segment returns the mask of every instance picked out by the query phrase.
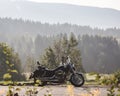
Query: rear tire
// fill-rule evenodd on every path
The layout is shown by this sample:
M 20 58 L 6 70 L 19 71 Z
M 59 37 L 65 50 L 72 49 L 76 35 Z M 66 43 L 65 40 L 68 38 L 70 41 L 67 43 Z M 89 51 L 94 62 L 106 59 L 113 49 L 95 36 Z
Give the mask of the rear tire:
M 83 85 L 85 81 L 83 75 L 78 73 L 74 73 L 76 74 L 72 74 L 70 80 L 71 84 L 72 84 L 76 87 L 81 87 Z

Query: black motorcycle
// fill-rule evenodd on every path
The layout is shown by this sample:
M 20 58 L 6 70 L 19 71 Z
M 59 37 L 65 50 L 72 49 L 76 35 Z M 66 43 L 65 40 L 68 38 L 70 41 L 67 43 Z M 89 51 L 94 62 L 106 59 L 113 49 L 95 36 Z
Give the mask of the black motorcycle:
M 39 62 L 36 63 L 39 65 L 37 70 L 36 70 L 32 73 L 31 74 L 29 78 L 31 79 L 32 78 L 34 79 L 34 83 L 35 83 L 37 79 L 41 81 L 42 82 L 42 86 L 43 85 L 47 84 L 47 82 L 58 83 L 64 83 L 66 81 L 70 81 L 71 83 L 72 84 L 77 87 L 79 87 L 83 85 L 84 83 L 84 77 L 82 73 L 80 73 L 76 72 L 73 64 L 71 63 L 65 64 L 67 65 L 60 66 L 57 68 L 53 70 L 50 70 L 46 68 L 43 66 L 41 66 Z

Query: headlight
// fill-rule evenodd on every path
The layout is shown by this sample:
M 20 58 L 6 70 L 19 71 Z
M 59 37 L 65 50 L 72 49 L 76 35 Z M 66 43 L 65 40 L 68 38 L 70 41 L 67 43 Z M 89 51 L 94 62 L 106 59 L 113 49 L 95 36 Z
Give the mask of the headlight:
M 72 63 L 72 67 L 75 67 L 74 63 L 73 65 Z

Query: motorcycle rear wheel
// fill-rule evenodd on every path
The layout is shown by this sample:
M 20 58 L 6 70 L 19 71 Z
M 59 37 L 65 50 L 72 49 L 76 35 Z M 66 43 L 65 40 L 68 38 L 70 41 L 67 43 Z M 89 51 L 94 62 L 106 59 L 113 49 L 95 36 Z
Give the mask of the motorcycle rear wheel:
M 81 87 L 83 85 L 85 81 L 83 75 L 78 73 L 74 73 L 76 74 L 72 74 L 70 80 L 71 84 L 72 84 L 76 87 Z

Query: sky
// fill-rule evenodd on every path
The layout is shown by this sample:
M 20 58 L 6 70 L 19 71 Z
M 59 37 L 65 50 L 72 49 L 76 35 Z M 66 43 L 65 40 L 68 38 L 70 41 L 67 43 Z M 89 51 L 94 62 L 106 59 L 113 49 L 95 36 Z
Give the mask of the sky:
M 100 7 L 103 8 L 110 8 L 120 10 L 120 0 L 27 0 L 29 1 L 38 2 L 42 2 L 47 3 L 45 2 L 50 3 L 63 3 L 72 4 L 86 6 Z

